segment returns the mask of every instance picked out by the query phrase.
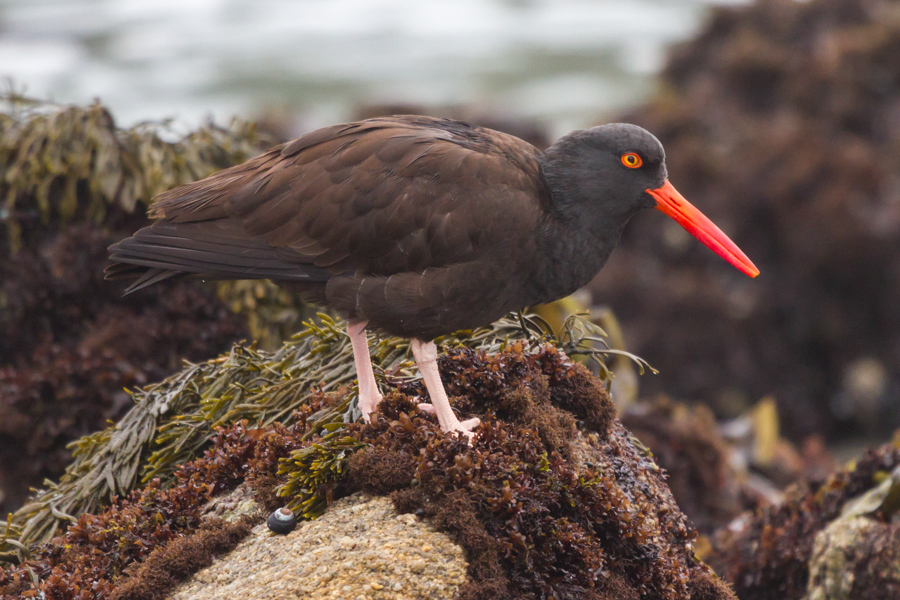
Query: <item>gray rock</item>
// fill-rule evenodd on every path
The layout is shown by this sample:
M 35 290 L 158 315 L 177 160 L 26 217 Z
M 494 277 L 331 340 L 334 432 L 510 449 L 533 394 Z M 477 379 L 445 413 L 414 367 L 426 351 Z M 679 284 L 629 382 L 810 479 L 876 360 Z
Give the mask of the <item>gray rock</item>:
M 356 494 L 336 502 L 319 519 L 300 523 L 295 531 L 285 536 L 275 536 L 262 523 L 233 551 L 176 588 L 170 596 L 171 600 L 203 600 L 217 598 L 238 598 L 245 600 L 292 598 L 302 597 L 309 600 L 342 599 L 390 600 L 453 599 L 466 579 L 467 563 L 462 549 L 446 536 L 413 515 L 398 515 L 388 498 Z

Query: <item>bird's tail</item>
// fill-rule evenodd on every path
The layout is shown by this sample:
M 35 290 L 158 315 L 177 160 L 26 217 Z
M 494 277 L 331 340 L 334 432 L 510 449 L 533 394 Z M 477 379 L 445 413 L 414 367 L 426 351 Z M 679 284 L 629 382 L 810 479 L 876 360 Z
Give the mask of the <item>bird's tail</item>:
M 277 281 L 308 282 L 325 282 L 331 274 L 312 264 L 285 259 L 285 253 L 261 240 L 248 235 L 237 222 L 224 219 L 199 222 L 178 223 L 162 220 L 109 247 L 111 264 L 105 269 L 105 278 L 111 279 L 138 278 L 125 290 L 128 294 L 172 277 L 190 276 L 211 279 L 271 279 Z

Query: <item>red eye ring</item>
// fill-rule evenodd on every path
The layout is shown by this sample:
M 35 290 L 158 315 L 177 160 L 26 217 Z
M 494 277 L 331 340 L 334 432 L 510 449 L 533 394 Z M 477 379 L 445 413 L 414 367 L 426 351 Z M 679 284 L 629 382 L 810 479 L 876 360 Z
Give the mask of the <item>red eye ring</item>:
M 637 154 L 633 152 L 622 154 L 621 159 L 622 164 L 627 167 L 632 169 L 641 167 L 643 163 L 641 157 Z

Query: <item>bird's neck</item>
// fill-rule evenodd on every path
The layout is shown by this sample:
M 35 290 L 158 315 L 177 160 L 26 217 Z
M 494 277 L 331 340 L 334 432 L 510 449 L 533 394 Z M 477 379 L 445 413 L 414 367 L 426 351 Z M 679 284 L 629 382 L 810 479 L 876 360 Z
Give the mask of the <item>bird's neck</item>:
M 626 224 L 637 210 L 615 213 L 614 204 L 601 202 L 602 199 L 588 197 L 576 177 L 568 176 L 565 169 L 558 169 L 553 160 L 542 161 L 542 167 L 551 192 L 552 204 L 539 233 L 543 259 L 535 267 L 535 295 L 540 297 L 539 302 L 545 302 L 568 295 L 585 285 L 601 270 L 618 242 Z

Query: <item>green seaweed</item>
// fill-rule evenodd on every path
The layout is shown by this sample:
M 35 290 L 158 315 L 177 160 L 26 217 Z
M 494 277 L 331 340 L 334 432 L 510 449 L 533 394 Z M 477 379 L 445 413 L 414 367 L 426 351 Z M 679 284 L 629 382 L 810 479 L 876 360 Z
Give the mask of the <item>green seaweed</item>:
M 118 129 L 110 112 L 98 101 L 86 107 L 60 105 L 9 93 L 0 96 L 0 176 L 0 255 L 15 254 L 36 230 L 81 221 L 102 224 L 145 209 L 153 196 L 175 186 L 193 181 L 254 156 L 267 142 L 258 133 L 253 123 L 235 119 L 226 128 L 210 123 L 184 136 L 180 135 L 169 121 L 143 123 L 127 129 Z
M 547 334 L 538 318 L 512 314 L 491 327 L 444 338 L 438 366 L 448 392 L 462 417 L 477 415 L 483 420 L 475 443 L 442 432 L 434 419 L 417 408 L 425 389 L 414 373 L 405 340 L 371 337 L 373 359 L 386 396 L 369 424 L 358 421 L 349 341 L 340 322 L 323 315 L 275 354 L 237 345 L 231 353 L 138 391 L 129 431 L 153 430 L 146 442 L 129 445 L 128 459 L 114 463 L 116 431 L 82 440 L 81 451 L 97 461 L 84 463 L 82 481 L 66 481 L 36 498 L 34 514 L 13 516 L 13 526 L 72 521 L 61 536 L 37 545 L 21 536 L 7 541 L 19 563 L 0 569 L 0 595 L 87 600 L 95 591 L 105 597 L 163 597 L 173 583 L 209 563 L 215 550 L 233 547 L 261 517 L 256 515 L 214 544 L 207 537 L 221 526 L 203 516 L 207 501 L 243 483 L 267 511 L 286 504 L 306 519 L 318 517 L 334 499 L 359 489 L 391 496 L 398 511 L 421 514 L 463 546 L 469 558 L 469 581 L 462 587 L 461 600 L 566 598 L 592 600 L 637 597 L 665 600 L 734 600 L 731 591 L 693 558 L 694 535 L 665 485 L 665 477 L 619 423 L 604 383 L 560 350 L 560 336 Z M 117 489 L 124 495 L 108 500 L 96 495 L 97 510 L 67 515 L 53 509 L 74 489 L 92 494 Z M 599 335 L 598 329 L 568 324 L 564 331 Z M 577 351 L 582 342 L 569 334 L 568 340 Z M 179 561 L 178 553 L 189 553 L 190 561 Z

